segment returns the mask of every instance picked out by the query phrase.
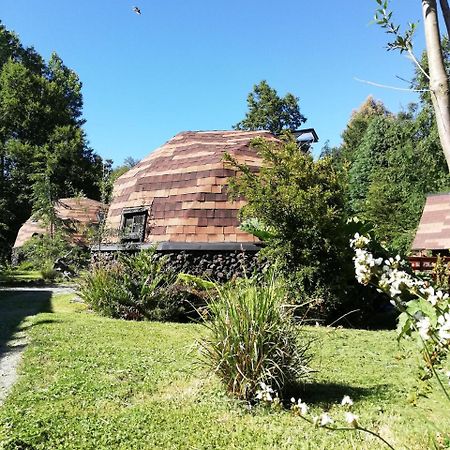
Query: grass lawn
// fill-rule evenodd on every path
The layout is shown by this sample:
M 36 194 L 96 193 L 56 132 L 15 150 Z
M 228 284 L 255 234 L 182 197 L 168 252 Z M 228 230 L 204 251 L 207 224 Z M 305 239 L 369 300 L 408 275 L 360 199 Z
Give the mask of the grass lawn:
M 330 432 L 312 427 L 286 411 L 273 411 L 260 407 L 249 410 L 242 404 L 225 396 L 217 380 L 196 363 L 198 351 L 196 341 L 204 332 L 202 326 L 189 324 L 137 323 L 106 319 L 84 311 L 80 304 L 69 302 L 70 295 L 52 297 L 50 307 L 27 322 L 32 342 L 25 352 L 18 382 L 0 411 L 0 448 L 43 449 L 222 449 L 376 449 L 385 447 L 372 437 L 351 432 Z M 332 416 L 342 416 L 341 408 L 332 405 L 348 393 L 355 401 L 354 412 L 359 415 L 361 424 L 378 431 L 398 449 L 424 449 L 432 447 L 431 437 L 450 430 L 450 411 L 439 392 L 417 399 L 416 406 L 412 404 L 417 364 L 413 344 L 399 348 L 393 332 L 378 331 L 334 330 L 322 328 L 307 328 L 306 333 L 315 338 L 313 366 L 319 371 L 301 395 L 312 407 L 313 414 L 329 408 Z M 12 300 L 3 294 L 0 298 L 0 305 Z
M 10 285 L 34 283 L 34 282 L 43 281 L 42 275 L 40 271 L 30 270 L 20 270 L 16 269 L 5 272 L 0 272 L 0 287 L 2 284 L 6 284 Z

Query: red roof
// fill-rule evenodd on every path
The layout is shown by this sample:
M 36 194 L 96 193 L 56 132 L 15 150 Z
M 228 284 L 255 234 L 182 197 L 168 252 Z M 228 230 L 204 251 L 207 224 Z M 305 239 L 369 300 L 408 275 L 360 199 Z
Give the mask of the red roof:
M 75 198 L 67 198 L 59 199 L 55 206 L 55 211 L 60 220 L 72 222 L 75 227 L 74 231 L 71 236 L 71 241 L 84 243 L 83 235 L 83 231 L 86 226 L 93 225 L 98 223 L 98 213 L 102 210 L 106 210 L 106 206 L 97 201 L 81 197 Z M 35 235 L 40 235 L 47 232 L 45 225 L 31 217 L 22 226 L 19 230 L 14 246 L 16 248 L 23 246 L 29 239 Z
M 152 153 L 138 164 L 116 180 L 114 187 L 113 198 L 109 211 L 107 225 L 110 230 L 119 230 L 128 209 L 143 207 L 148 211 L 147 233 L 144 242 L 183 242 L 187 243 L 256 242 L 255 237 L 239 229 L 238 212 L 245 202 L 241 200 L 231 202 L 227 195 L 228 177 L 235 175 L 235 170 L 223 160 L 225 152 L 229 153 L 238 161 L 258 170 L 263 161 L 251 144 L 253 139 L 260 137 L 274 141 L 275 137 L 268 131 L 222 131 L 196 132 L 191 131 L 180 133 Z
M 438 194 L 428 195 L 426 201 L 422 215 L 412 247 L 413 250 L 439 250 L 450 249 L 450 192 L 443 194 Z

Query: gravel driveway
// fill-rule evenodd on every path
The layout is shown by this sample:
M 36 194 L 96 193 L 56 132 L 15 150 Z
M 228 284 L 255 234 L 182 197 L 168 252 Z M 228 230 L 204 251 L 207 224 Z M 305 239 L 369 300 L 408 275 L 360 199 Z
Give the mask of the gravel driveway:
M 28 342 L 28 338 L 25 330 L 21 329 L 22 325 L 33 316 L 45 310 L 45 305 L 50 305 L 51 295 L 65 293 L 75 293 L 75 288 L 68 286 L 60 286 L 56 287 L 0 287 L 0 294 L 3 298 L 0 297 L 0 407 L 17 379 L 17 369 L 21 361 L 23 352 Z

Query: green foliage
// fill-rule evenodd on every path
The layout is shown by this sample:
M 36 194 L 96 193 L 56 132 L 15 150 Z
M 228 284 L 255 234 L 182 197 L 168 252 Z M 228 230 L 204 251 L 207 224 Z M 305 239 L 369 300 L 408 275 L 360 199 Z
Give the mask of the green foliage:
M 412 83 L 413 88 L 422 89 L 420 105 L 410 104 L 406 110 L 395 115 L 388 112 L 383 105 L 370 99 L 356 112 L 352 116 L 343 135 L 343 142 L 339 148 L 334 150 L 332 155 L 338 170 L 348 170 L 348 186 L 349 214 L 358 216 L 373 223 L 376 237 L 386 245 L 392 252 L 404 254 L 408 253 L 425 203 L 426 194 L 450 190 L 450 179 L 440 143 L 429 92 L 424 91 L 428 88 L 428 80 L 422 71 L 416 65 L 416 76 Z M 448 39 L 443 40 L 443 53 L 448 71 L 450 63 Z M 420 63 L 425 72 L 429 71 L 425 52 Z M 387 7 L 381 4 L 382 9 Z
M 354 213 L 358 215 L 364 210 L 366 200 L 370 186 L 375 177 L 375 168 L 379 167 L 383 167 L 384 158 L 388 149 L 394 146 L 402 145 L 404 141 L 403 136 L 408 135 L 408 131 L 402 129 L 393 118 L 389 117 L 380 116 L 373 119 L 370 123 L 364 135 L 360 144 L 355 150 L 354 161 L 349 172 L 349 196 L 351 208 Z
M 58 277 L 59 273 L 54 269 L 52 264 L 48 263 L 44 265 L 40 271 L 40 272 L 42 276 L 43 280 L 53 282 Z
M 280 391 L 290 382 L 304 380 L 309 371 L 308 342 L 304 341 L 299 346 L 298 333 L 300 328 L 293 323 L 290 307 L 284 304 L 287 297 L 283 286 L 272 276 L 264 282 L 253 279 L 241 279 L 232 284 L 218 288 L 218 298 L 210 303 L 209 307 L 211 318 L 206 324 L 210 333 L 203 343 L 205 362 L 219 377 L 229 393 L 241 399 L 253 401 L 261 382 L 265 383 Z
M 23 261 L 18 264 L 17 269 L 19 271 L 30 271 L 34 269 L 34 266 L 32 262 L 28 261 Z
M 382 102 L 376 100 L 370 95 L 359 108 L 353 112 L 346 128 L 342 134 L 342 144 L 339 148 L 335 150 L 339 159 L 351 162 L 355 159 L 354 152 L 359 146 L 372 120 L 378 117 L 389 116 L 390 114 L 385 107 Z
M 275 236 L 273 230 L 268 227 L 260 220 L 256 218 L 250 218 L 243 221 L 240 226 L 240 229 L 253 235 L 259 239 L 264 242 L 274 238 Z
M 417 24 L 415 23 L 408 23 L 408 27 L 404 33 L 400 33 L 400 26 L 393 23 L 392 18 L 393 12 L 388 10 L 388 0 L 376 0 L 379 6 L 375 13 L 374 21 L 384 29 L 386 33 L 392 36 L 393 40 L 387 44 L 387 50 L 399 50 L 401 54 L 405 51 L 411 52 L 413 46 L 413 38 Z
M 82 190 L 89 198 L 98 198 L 99 192 L 97 184 L 101 171 L 101 159 L 89 148 L 83 131 L 81 83 L 76 73 L 66 67 L 61 59 L 53 53 L 47 64 L 32 48 L 24 48 L 15 34 L 9 32 L 0 22 L 0 227 L 0 248 L 6 251 L 13 241 L 21 224 L 29 218 L 37 192 L 42 192 L 44 180 L 51 189 L 53 198 L 69 197 Z M 36 208 L 41 210 L 41 205 Z
M 201 278 L 194 275 L 183 273 L 179 273 L 177 277 L 177 281 L 178 281 L 192 287 L 207 291 L 216 290 L 216 283 Z
M 49 230 L 50 238 L 53 238 L 56 224 L 62 225 L 60 220 L 56 212 L 55 205 L 57 200 L 56 195 L 56 187 L 50 180 L 48 174 L 39 174 L 35 179 L 32 196 L 33 204 L 32 209 L 34 217 L 46 226 Z
M 450 178 L 446 169 L 446 164 L 440 146 L 436 128 L 429 107 L 424 107 L 416 116 L 409 114 L 394 116 L 381 116 L 372 120 L 360 144 L 354 151 L 354 159 L 349 172 L 349 199 L 352 212 L 374 224 L 376 236 L 395 252 L 408 253 L 423 208 L 426 193 L 443 191 L 450 187 Z
M 140 161 L 131 157 L 132 156 L 129 156 L 124 159 L 123 164 L 115 167 L 111 170 L 110 176 L 110 180 L 112 184 L 116 181 L 115 180 L 121 176 L 129 170 L 138 164 Z
M 265 80 L 253 86 L 253 91 L 248 95 L 247 99 L 248 111 L 245 118 L 233 127 L 238 130 L 266 130 L 270 131 L 274 134 L 279 134 L 284 130 L 296 131 L 307 119 L 300 113 L 297 97 L 290 93 L 286 94 L 285 97 L 280 97 L 275 89 L 271 88 Z
M 411 88 L 419 91 L 420 99 L 421 104 L 425 107 L 427 106 L 432 108 L 432 103 L 431 92 L 429 88 L 429 80 L 427 76 L 429 75 L 429 65 L 427 52 L 423 51 L 420 61 L 420 65 L 423 70 L 420 70 L 419 67 L 415 66 L 415 75 L 411 83 Z M 448 36 L 443 36 L 441 43 L 441 47 L 443 56 L 445 69 L 450 76 L 450 42 Z
M 436 288 L 441 289 L 448 292 L 450 288 L 450 264 L 448 261 L 447 264 L 442 256 L 438 254 L 437 259 L 434 266 L 432 271 L 432 275 L 434 279 L 434 284 Z
M 345 227 L 347 217 L 345 209 L 345 183 L 341 172 L 335 170 L 332 159 L 328 157 L 315 161 L 310 154 L 300 151 L 295 142 L 271 143 L 261 139 L 253 142 L 264 162 L 259 174 L 254 173 L 247 166 L 239 164 L 229 156 L 225 157 L 239 170 L 238 176 L 230 180 L 229 187 L 232 197 L 243 196 L 247 202 L 241 212 L 241 219 L 257 218 L 271 234 L 266 236 L 266 247 L 261 251 L 263 255 L 300 289 L 298 303 L 303 303 L 316 295 L 320 288 L 322 300 L 331 304 L 339 301 L 338 297 L 343 295 L 339 292 L 352 276 L 351 256 L 348 246 L 348 238 Z
M 134 255 L 120 255 L 117 261 L 99 260 L 81 277 L 79 287 L 80 295 L 93 310 L 108 317 L 132 320 L 185 320 L 196 315 L 196 309 L 199 298 L 181 285 L 176 283 L 177 275 L 166 267 L 166 260 L 162 258 L 155 258 L 155 249 L 142 250 Z
M 54 277 L 58 274 L 65 274 L 65 276 L 72 276 L 88 265 L 90 258 L 90 253 L 88 249 L 82 246 L 75 244 L 71 244 L 63 227 L 53 229 L 53 233 L 48 233 L 33 237 L 22 246 L 19 251 L 18 257 L 21 262 L 20 268 L 32 269 L 41 271 L 44 279 Z M 45 274 L 49 274 L 48 278 Z M 53 271 L 55 276 L 52 275 Z
M 54 263 L 57 259 L 71 252 L 71 247 L 67 240 L 66 235 L 60 231 L 55 231 L 52 236 L 48 234 L 33 237 L 25 243 L 23 247 L 20 249 L 21 259 L 31 263 L 34 269 L 39 270 L 49 267 L 53 268 Z

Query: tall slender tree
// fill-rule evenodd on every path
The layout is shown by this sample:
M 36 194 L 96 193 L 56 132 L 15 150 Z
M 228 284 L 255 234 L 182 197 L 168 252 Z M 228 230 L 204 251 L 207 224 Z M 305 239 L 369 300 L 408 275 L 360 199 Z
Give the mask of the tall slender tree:
M 400 32 L 400 27 L 392 22 L 392 11 L 388 11 L 388 0 L 376 0 L 379 6 L 375 15 L 376 22 L 384 28 L 388 34 L 393 35 L 393 40 L 388 43 L 388 49 L 408 53 L 419 69 L 428 80 L 428 87 L 431 97 L 441 145 L 450 172 L 450 90 L 447 70 L 446 72 L 444 50 L 441 44 L 442 40 L 439 24 L 438 4 L 436 0 L 421 0 L 428 65 L 428 71 L 423 68 L 413 52 L 413 36 L 416 29 L 416 23 L 409 23 L 407 30 L 403 33 Z M 448 34 L 450 32 L 450 9 L 447 0 L 440 0 L 441 10 Z

